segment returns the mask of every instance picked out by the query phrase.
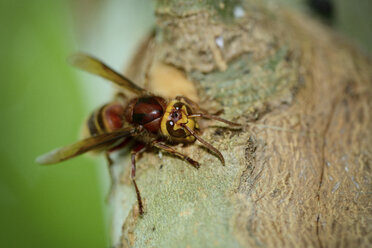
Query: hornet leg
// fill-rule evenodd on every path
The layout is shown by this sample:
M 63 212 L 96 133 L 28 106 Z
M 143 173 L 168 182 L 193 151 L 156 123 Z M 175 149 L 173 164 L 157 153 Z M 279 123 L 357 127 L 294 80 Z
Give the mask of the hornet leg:
M 197 169 L 200 167 L 200 164 L 196 161 L 192 159 L 186 155 L 181 153 L 159 141 L 154 141 L 153 143 L 152 141 L 152 146 L 158 147 L 157 148 L 165 151 L 175 155 L 179 157 L 184 160 L 185 160 L 189 163 L 194 167 Z
M 139 144 L 132 150 L 131 155 L 131 164 L 132 162 L 131 177 L 132 181 L 135 187 L 139 209 L 140 215 L 142 216 L 144 212 L 143 211 L 143 205 L 141 195 L 135 180 L 136 170 L 136 155 L 143 152 L 146 148 L 144 144 Z

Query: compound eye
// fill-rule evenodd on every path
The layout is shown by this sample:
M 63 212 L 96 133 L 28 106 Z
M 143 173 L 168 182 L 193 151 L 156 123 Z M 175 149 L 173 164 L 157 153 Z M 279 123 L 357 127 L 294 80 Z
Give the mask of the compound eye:
M 178 102 L 174 104 L 174 108 L 177 110 L 183 109 L 181 108 L 184 106 L 185 106 L 187 113 L 188 114 L 192 114 L 192 112 L 189 106 L 181 102 Z
M 174 122 L 171 120 L 170 120 L 166 122 L 166 127 L 168 132 L 170 136 L 178 138 L 182 138 L 186 137 L 186 132 L 182 129 L 184 128 L 180 128 L 176 130 L 174 128 Z
M 181 109 L 184 104 L 180 102 L 178 102 L 174 104 L 174 108 L 177 110 Z

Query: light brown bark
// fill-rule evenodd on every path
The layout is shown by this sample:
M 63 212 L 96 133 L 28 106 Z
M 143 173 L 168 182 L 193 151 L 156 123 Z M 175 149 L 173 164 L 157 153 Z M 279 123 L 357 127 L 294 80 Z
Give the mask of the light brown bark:
M 143 66 L 144 70 L 136 70 L 136 75 L 150 71 L 151 65 L 165 62 L 183 75 L 168 80 L 175 82 L 184 80 L 193 81 L 199 93 L 199 101 L 204 108 L 225 110 L 224 118 L 245 123 L 242 130 L 227 129 L 216 123 L 211 127 L 206 126 L 212 122 L 202 123 L 203 137 L 219 149 L 226 158 L 226 167 L 222 166 L 218 159 L 197 144 L 185 148 L 177 147 L 201 163 L 202 167 L 198 171 L 179 159 L 164 154 L 162 159 L 153 152 L 145 154 L 138 164 L 137 182 L 145 201 L 146 214 L 140 219 L 134 199 L 122 195 L 117 197 L 126 201 L 122 211 L 126 214 L 134 205 L 134 209 L 123 219 L 121 247 L 354 247 L 367 247 L 372 245 L 372 116 L 372 72 L 371 62 L 348 44 L 339 36 L 304 15 L 279 7 L 268 7 L 255 1 L 248 1 L 239 6 L 244 9 L 245 15 L 230 22 L 212 18 L 210 10 L 202 10 L 178 16 L 159 11 L 158 24 L 163 36 L 151 50 L 150 66 Z M 217 37 L 223 37 L 225 46 L 219 47 L 216 43 Z M 155 87 L 151 75 L 145 84 Z M 127 171 L 122 176 L 124 182 L 130 179 Z M 117 187 L 130 187 L 125 183 Z

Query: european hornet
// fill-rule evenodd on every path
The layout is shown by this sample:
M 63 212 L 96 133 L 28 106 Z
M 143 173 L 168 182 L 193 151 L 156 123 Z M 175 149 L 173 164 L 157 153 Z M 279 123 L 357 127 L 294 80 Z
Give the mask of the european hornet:
M 208 113 L 200 108 L 195 102 L 184 96 L 178 96 L 174 99 L 169 100 L 153 94 L 140 87 L 124 76 L 116 72 L 97 59 L 85 54 L 76 54 L 71 57 L 70 62 L 73 65 L 83 70 L 100 76 L 111 81 L 118 86 L 137 95 L 126 104 L 116 101 L 111 102 L 93 112 L 88 120 L 87 124 L 89 132 L 89 137 L 67 146 L 52 151 L 38 157 L 36 161 L 41 164 L 54 164 L 93 150 L 104 151 L 108 160 L 110 165 L 113 164 L 108 154 L 114 150 L 123 147 L 130 139 L 135 141 L 131 154 L 131 178 L 134 185 L 137 197 L 140 215 L 143 215 L 143 206 L 140 192 L 135 180 L 136 170 L 136 155 L 146 150 L 146 148 L 155 147 L 159 149 L 175 155 L 186 161 L 194 167 L 199 168 L 199 163 L 183 153 L 177 151 L 169 145 L 179 143 L 192 143 L 197 140 L 218 156 L 222 163 L 225 164 L 224 158 L 218 150 L 198 135 L 200 130 L 196 117 L 216 120 L 234 126 L 239 126 L 240 124 L 229 121 Z

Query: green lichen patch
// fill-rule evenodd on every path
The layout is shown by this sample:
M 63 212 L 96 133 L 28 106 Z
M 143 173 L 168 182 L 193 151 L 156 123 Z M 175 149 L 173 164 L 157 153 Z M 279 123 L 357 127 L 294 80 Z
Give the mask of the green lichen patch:
M 289 51 L 286 46 L 282 46 L 266 58 L 257 60 L 251 53 L 246 54 L 234 62 L 230 64 L 227 70 L 223 72 L 217 71 L 208 74 L 204 74 L 199 72 L 193 72 L 189 74 L 192 80 L 199 82 L 200 86 L 205 93 L 204 98 L 214 99 L 220 103 L 222 107 L 228 108 L 229 117 L 245 115 L 249 115 L 256 111 L 258 106 L 266 106 L 281 99 L 288 101 L 291 94 L 291 89 L 298 85 L 299 77 L 298 63 L 294 60 L 288 59 L 289 55 Z

